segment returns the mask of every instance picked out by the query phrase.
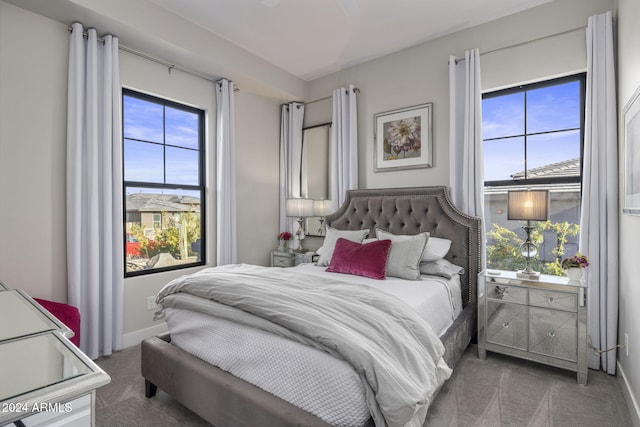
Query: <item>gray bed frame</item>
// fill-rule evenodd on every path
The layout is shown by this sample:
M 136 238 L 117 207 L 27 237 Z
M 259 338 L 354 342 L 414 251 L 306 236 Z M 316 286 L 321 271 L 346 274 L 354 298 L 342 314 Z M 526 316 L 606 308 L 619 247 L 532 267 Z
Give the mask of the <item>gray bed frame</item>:
M 480 264 L 480 234 L 481 220 L 463 213 L 452 205 L 446 186 L 391 189 L 370 189 L 349 191 L 343 204 L 338 211 L 326 217 L 326 223 L 333 228 L 349 230 L 370 229 L 370 236 L 375 236 L 375 229 L 379 228 L 394 234 L 415 234 L 428 231 L 431 236 L 450 239 L 452 243 L 447 259 L 465 269 L 461 279 L 463 295 L 463 312 L 441 338 L 445 347 L 445 359 L 449 366 L 454 367 L 476 332 L 477 302 L 476 298 L 477 280 Z M 216 427 L 291 427 L 295 426 L 318 427 L 329 427 L 326 422 L 265 391 L 197 358 L 171 344 L 169 334 L 144 340 L 141 345 L 142 349 L 141 369 L 145 382 L 145 396 L 154 397 L 158 387 Z M 368 425 L 373 425 L 371 418 Z

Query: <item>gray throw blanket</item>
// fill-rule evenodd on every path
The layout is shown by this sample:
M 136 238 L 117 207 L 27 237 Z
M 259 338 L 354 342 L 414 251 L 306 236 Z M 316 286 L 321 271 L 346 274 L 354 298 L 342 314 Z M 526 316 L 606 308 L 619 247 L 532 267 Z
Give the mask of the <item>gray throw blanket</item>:
M 403 426 L 418 427 L 423 425 L 428 407 L 436 391 L 452 373 L 442 358 L 444 348 L 440 340 L 427 323 L 402 301 L 379 290 L 338 280 L 326 279 L 303 274 L 291 269 L 268 268 L 250 265 L 228 265 L 208 269 L 173 280 L 160 291 L 157 298 L 158 308 L 155 318 L 160 318 L 165 306 L 173 306 L 171 294 L 184 293 L 214 301 L 206 304 L 194 303 L 191 309 L 216 315 L 269 331 L 320 349 L 349 362 L 360 376 L 365 387 L 367 403 L 376 426 L 399 427 Z

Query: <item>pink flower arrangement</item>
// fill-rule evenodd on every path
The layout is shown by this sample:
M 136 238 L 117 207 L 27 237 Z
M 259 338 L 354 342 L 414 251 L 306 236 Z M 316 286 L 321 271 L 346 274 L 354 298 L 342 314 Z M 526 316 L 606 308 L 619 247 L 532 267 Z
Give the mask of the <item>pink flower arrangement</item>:
M 288 232 L 284 231 L 286 232 L 282 232 L 278 235 L 278 239 L 281 240 L 287 241 L 291 239 L 292 235 L 290 232 Z
M 574 256 L 563 259 L 561 264 L 563 269 L 574 268 L 586 268 L 589 264 L 587 257 L 578 252 Z

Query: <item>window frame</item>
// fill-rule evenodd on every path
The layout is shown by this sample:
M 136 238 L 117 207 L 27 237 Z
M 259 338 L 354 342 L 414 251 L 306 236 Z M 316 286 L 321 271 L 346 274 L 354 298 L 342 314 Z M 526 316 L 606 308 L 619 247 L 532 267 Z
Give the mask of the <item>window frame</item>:
M 486 204 L 488 194 L 503 194 L 516 189 L 529 189 L 545 188 L 551 191 L 555 188 L 570 187 L 578 187 L 577 195 L 578 199 L 578 223 L 580 214 L 580 202 L 582 198 L 583 184 L 584 143 L 585 129 L 586 79 L 586 73 L 582 72 L 560 77 L 554 78 L 483 93 L 482 100 L 490 99 L 513 94 L 523 93 L 523 126 L 522 133 L 497 137 L 482 138 L 483 150 L 487 142 L 512 138 L 520 138 L 524 151 L 521 163 L 524 176 L 510 179 L 484 180 L 483 187 L 485 194 L 484 199 Z M 529 133 L 527 127 L 527 92 L 550 87 L 571 82 L 579 82 L 579 127 L 570 127 Z M 579 174 L 571 176 L 531 177 L 527 176 L 530 170 L 527 160 L 527 138 L 562 132 L 579 131 Z M 501 225 L 502 221 L 492 213 L 485 211 L 484 223 L 483 227 L 488 234 L 494 224 Z M 545 263 L 552 261 L 541 255 L 540 262 Z M 539 247 L 539 254 L 547 253 L 543 245 Z M 488 237 L 485 243 L 489 248 L 490 244 Z M 497 211 L 498 216 L 504 211 Z M 537 165 L 530 169 L 537 169 Z
M 524 115 L 525 125 L 523 134 L 492 138 L 482 139 L 483 147 L 486 141 L 492 141 L 502 139 L 517 137 L 522 137 L 524 141 L 524 155 L 523 164 L 525 173 L 525 178 L 514 180 L 504 180 L 484 181 L 484 187 L 491 187 L 496 188 L 503 187 L 544 185 L 570 183 L 579 183 L 581 196 L 582 194 L 582 176 L 584 153 L 585 97 L 586 99 L 586 72 L 570 75 L 516 86 L 495 91 L 487 92 L 482 94 L 482 101 L 489 99 L 516 93 L 524 92 Z M 569 128 L 550 131 L 527 133 L 526 125 L 527 109 L 526 95 L 528 91 L 540 89 L 574 81 L 578 81 L 580 85 L 580 128 Z M 560 132 L 579 129 L 580 147 L 580 176 L 562 177 L 532 178 L 526 177 L 526 171 L 528 170 L 527 159 L 527 137 Z
M 123 158 L 122 167 L 123 209 L 123 240 L 124 274 L 125 278 L 159 273 L 206 265 L 206 174 L 205 110 L 201 109 L 127 88 L 123 87 L 121 95 L 122 105 L 126 96 L 161 105 L 163 108 L 163 142 L 161 143 L 125 137 L 124 107 L 122 111 L 122 154 Z M 125 190 L 129 187 L 139 187 L 153 189 L 198 191 L 200 195 L 200 245 L 199 260 L 191 263 L 177 264 L 172 266 L 132 271 L 127 271 L 126 238 L 127 232 L 126 228 L 127 218 L 127 195 Z M 199 170 L 198 179 L 199 185 L 175 184 L 139 181 L 129 181 L 125 179 L 125 163 L 124 159 L 125 141 L 129 140 L 160 145 L 164 148 L 168 147 L 187 148 L 166 144 L 166 116 L 164 112 L 165 107 L 171 108 L 196 114 L 198 118 L 198 149 L 199 154 L 198 163 Z M 163 175 L 166 182 L 167 158 L 163 154 Z

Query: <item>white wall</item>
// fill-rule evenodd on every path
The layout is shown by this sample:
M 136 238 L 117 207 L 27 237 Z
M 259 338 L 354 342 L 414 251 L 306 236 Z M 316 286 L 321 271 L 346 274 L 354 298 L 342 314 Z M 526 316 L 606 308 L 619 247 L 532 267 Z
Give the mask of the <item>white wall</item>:
M 628 402 L 634 416 L 635 425 L 640 427 L 640 367 L 637 362 L 640 355 L 640 312 L 637 308 L 637 303 L 640 299 L 640 288 L 636 272 L 637 256 L 640 251 L 640 216 L 620 214 L 620 245 L 619 332 L 619 342 L 624 344 L 624 333 L 629 335 L 629 357 L 623 348 L 618 352 L 619 368 L 628 386 L 629 396 Z M 637 50 L 640 45 L 640 29 L 637 19 L 640 15 L 640 3 L 636 0 L 618 0 L 617 26 L 618 52 L 618 100 L 620 123 L 619 121 L 621 185 L 623 177 L 624 154 L 623 149 L 623 108 L 640 85 L 640 57 Z M 622 190 L 620 201 L 624 202 Z
M 361 188 L 376 188 L 433 185 L 447 185 L 449 181 L 449 104 L 448 63 L 449 56 L 464 57 L 465 50 L 477 47 L 481 53 L 522 43 L 526 44 L 481 55 L 482 89 L 487 90 L 584 71 L 586 62 L 584 29 L 538 41 L 533 40 L 585 26 L 590 15 L 612 9 L 612 0 L 556 0 L 550 3 L 398 52 L 310 82 L 310 99 L 317 99 L 330 95 L 335 88 L 352 84 L 361 89 L 358 99 L 359 182 Z M 406 171 L 389 171 L 374 173 L 373 144 L 373 114 L 425 103 L 433 102 L 433 152 L 434 160 L 432 168 Z M 331 120 L 331 100 L 307 105 L 305 126 Z
M 0 240 L 0 280 L 12 287 L 23 289 L 33 296 L 63 302 L 67 301 L 66 280 L 65 174 L 66 170 L 66 103 L 68 46 L 69 34 L 66 25 L 0 1 Z M 278 229 L 278 202 L 279 106 L 282 100 L 254 94 L 245 89 L 236 94 L 236 123 L 239 247 L 239 261 L 267 265 L 269 250 L 274 247 Z M 170 75 L 165 67 L 121 50 L 121 81 L 124 86 L 198 107 L 207 110 L 207 143 L 209 169 L 207 197 L 208 262 L 215 265 L 216 224 L 215 219 L 215 90 L 212 82 L 175 70 Z M 124 320 L 125 343 L 134 342 L 160 324 L 152 320 L 152 312 L 146 310 L 146 297 L 154 294 L 171 279 L 197 269 L 188 269 L 165 273 L 125 279 Z M 109 32 L 111 28 L 99 28 L 101 34 Z
M 66 26 L 7 4 L 0 1 L 0 279 L 10 287 L 23 289 L 33 296 L 56 301 L 66 301 L 66 222 L 65 211 L 66 109 L 68 48 L 68 32 Z
M 236 157 L 238 165 L 237 184 L 238 244 L 238 262 L 268 266 L 270 262 L 270 250 L 276 247 L 279 222 L 279 149 L 280 127 L 280 103 L 268 98 L 247 93 L 241 90 L 235 96 L 236 110 Z
M 258 57 L 201 27 L 168 11 L 149 0 L 6 0 L 6 2 L 60 22 L 66 25 L 78 20 L 87 27 L 97 28 L 100 34 L 111 32 L 119 36 L 121 44 L 152 56 L 168 59 L 174 63 L 196 70 L 208 76 L 224 76 L 234 80 L 236 84 L 254 93 L 269 97 L 288 99 L 305 99 L 307 88 L 307 83 L 289 72 Z

